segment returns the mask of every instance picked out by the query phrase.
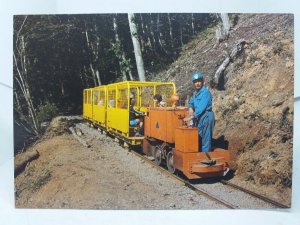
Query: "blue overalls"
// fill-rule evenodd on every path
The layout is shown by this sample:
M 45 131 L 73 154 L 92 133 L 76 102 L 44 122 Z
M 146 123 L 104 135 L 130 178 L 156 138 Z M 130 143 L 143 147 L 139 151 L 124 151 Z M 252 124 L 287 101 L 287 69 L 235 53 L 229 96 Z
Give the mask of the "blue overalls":
M 202 87 L 198 92 L 194 92 L 192 97 L 189 103 L 189 107 L 193 109 L 194 111 L 194 117 L 197 118 L 198 122 L 198 129 L 199 135 L 202 139 L 202 152 L 207 152 L 211 150 L 212 142 L 213 131 L 215 122 L 214 114 L 212 110 L 212 96 L 210 92 L 206 87 L 202 86 Z

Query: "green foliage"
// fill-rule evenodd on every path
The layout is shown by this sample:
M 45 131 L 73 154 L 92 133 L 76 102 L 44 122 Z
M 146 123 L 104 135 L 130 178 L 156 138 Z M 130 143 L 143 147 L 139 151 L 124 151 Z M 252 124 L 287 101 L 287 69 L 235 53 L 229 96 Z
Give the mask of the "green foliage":
M 37 117 L 38 121 L 42 122 L 43 121 L 50 121 L 53 117 L 57 115 L 59 111 L 58 107 L 53 103 L 46 101 L 47 102 L 43 105 L 40 105 L 38 108 Z
M 280 42 L 279 42 L 274 45 L 276 46 L 273 46 L 272 50 L 275 55 L 279 55 L 283 52 L 284 48 L 283 50 L 283 44 Z
M 278 179 L 278 177 L 274 177 L 270 178 L 266 177 L 263 177 L 259 179 L 259 183 L 262 185 L 272 185 L 270 184 L 275 185 L 277 183 Z
M 259 142 L 259 140 L 257 139 L 252 139 L 254 140 L 250 140 L 246 142 L 246 144 L 247 148 L 251 148 Z M 257 160 L 251 160 L 254 161 L 250 163 L 253 163 Z
M 121 63 L 122 67 L 122 69 L 126 72 L 130 72 L 132 68 L 131 59 L 129 58 L 127 59 L 122 59 Z
M 40 176 L 37 180 L 33 182 L 32 187 L 34 189 L 38 189 L 40 188 L 50 180 L 51 176 L 51 172 L 48 170 L 46 170 L 45 173 Z
M 247 60 L 248 60 L 248 62 L 252 64 L 253 63 L 254 63 L 259 60 L 258 56 L 254 54 L 250 53 Z
M 271 158 L 276 158 L 279 154 L 278 153 L 274 151 L 270 151 L 269 156 Z
M 252 175 L 248 175 L 245 177 L 245 181 L 254 181 L 254 177 Z
M 259 161 L 259 159 L 253 159 L 249 162 L 255 166 L 258 165 Z
M 282 175 L 281 175 L 280 179 L 280 183 L 282 186 L 291 188 L 292 186 L 292 175 L 291 173 L 287 173 Z
M 228 107 L 224 109 L 222 115 L 224 116 L 229 114 L 232 113 L 239 108 L 239 104 L 235 101 L 232 101 L 228 106 Z

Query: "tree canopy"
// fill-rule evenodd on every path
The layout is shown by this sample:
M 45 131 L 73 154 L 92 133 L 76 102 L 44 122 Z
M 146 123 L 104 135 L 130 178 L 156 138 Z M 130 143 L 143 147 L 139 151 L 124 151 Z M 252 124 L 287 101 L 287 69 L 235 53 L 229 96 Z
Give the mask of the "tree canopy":
M 215 23 L 219 19 L 213 14 L 190 14 L 150 13 L 144 14 L 135 12 L 133 22 L 136 27 L 136 33 L 130 32 L 128 14 L 97 14 L 75 15 L 20 15 L 14 16 L 14 104 L 15 120 L 19 125 L 23 125 L 28 132 L 38 135 L 40 131 L 40 123 L 58 113 L 70 114 L 81 113 L 82 105 L 82 92 L 84 88 L 125 80 L 137 80 L 139 79 L 132 38 L 132 34 L 139 41 L 146 81 L 153 78 L 157 72 L 165 68 L 177 58 L 184 45 L 195 35 L 208 26 Z M 44 115 L 47 111 L 50 115 Z

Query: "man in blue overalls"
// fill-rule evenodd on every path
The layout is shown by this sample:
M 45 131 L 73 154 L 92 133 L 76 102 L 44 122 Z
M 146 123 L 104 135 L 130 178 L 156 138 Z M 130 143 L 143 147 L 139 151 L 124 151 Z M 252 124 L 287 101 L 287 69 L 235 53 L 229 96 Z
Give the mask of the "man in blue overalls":
M 185 121 L 188 122 L 193 119 L 196 119 L 198 122 L 198 129 L 199 135 L 202 140 L 202 152 L 207 152 L 211 150 L 212 144 L 212 140 L 213 132 L 215 121 L 214 114 L 212 110 L 212 96 L 209 90 L 203 85 L 204 81 L 203 75 L 197 71 L 196 73 L 192 75 L 192 81 L 194 85 L 195 91 L 189 103 L 189 118 L 185 118 Z

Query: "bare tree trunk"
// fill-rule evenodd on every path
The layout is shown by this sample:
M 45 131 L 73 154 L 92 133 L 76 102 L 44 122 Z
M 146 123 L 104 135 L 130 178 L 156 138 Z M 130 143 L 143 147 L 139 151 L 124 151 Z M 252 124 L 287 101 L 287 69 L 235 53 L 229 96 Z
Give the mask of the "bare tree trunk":
M 218 44 L 222 41 L 226 40 L 228 38 L 229 34 L 230 26 L 230 22 L 228 14 L 224 13 L 226 14 L 217 14 L 217 17 L 220 17 L 222 21 L 222 26 L 218 26 L 217 30 L 216 31 L 216 36 L 217 44 Z
M 31 126 L 31 128 L 36 136 L 40 136 L 40 127 L 39 122 L 36 115 L 36 110 L 33 103 L 32 98 L 29 87 L 26 77 L 27 77 L 27 70 L 26 47 L 24 37 L 25 36 L 20 36 L 21 31 L 27 19 L 27 16 L 26 16 L 17 34 L 15 46 L 15 50 L 16 49 L 18 53 L 17 57 L 15 51 L 13 52 L 13 56 L 15 67 L 17 72 L 17 76 L 14 76 L 15 79 L 24 97 L 25 101 L 27 105 L 28 114 L 29 118 L 24 117 L 29 125 Z M 19 66 L 20 64 L 21 68 L 20 70 Z M 18 60 L 17 58 L 18 55 Z
M 182 24 L 180 24 L 180 34 L 181 48 L 183 45 L 183 35 Z
M 164 48 L 162 41 L 161 41 L 163 37 L 163 35 L 160 28 L 160 18 L 158 13 L 157 18 L 157 28 L 158 38 L 158 42 L 160 46 L 160 47 L 166 54 L 166 50 Z
M 88 34 L 87 27 L 85 33 L 86 38 L 87 46 L 91 51 L 91 57 L 90 70 L 91 70 L 94 83 L 94 86 L 98 86 L 101 85 L 101 81 L 99 73 L 99 71 L 95 68 L 94 67 L 92 62 L 97 62 L 98 58 L 98 43 L 95 43 L 95 47 L 93 42 L 89 40 L 89 36 Z M 97 42 L 99 42 L 99 40 L 97 37 Z
M 228 67 L 229 63 L 233 61 L 233 60 L 239 52 L 240 53 L 244 48 L 245 43 L 246 45 L 246 41 L 243 39 L 239 39 L 236 44 L 233 48 L 230 54 L 225 59 L 221 65 L 219 67 L 215 73 L 214 77 L 215 79 L 215 83 L 219 85 L 220 83 L 221 78 L 223 78 L 225 69 Z
M 129 76 L 130 80 L 133 80 L 133 77 L 131 69 L 129 71 Z
M 168 12 L 168 17 L 169 27 L 169 31 L 171 42 L 172 50 L 174 47 L 174 41 L 173 34 L 172 23 L 171 18 L 169 13 Z
M 95 72 L 97 80 L 99 86 L 102 85 L 99 72 L 97 69 Z
M 195 33 L 195 28 L 194 19 L 194 15 L 192 12 L 191 16 L 192 24 L 192 35 L 196 34 Z
M 64 85 L 62 81 L 60 79 L 61 92 L 62 96 L 66 95 L 65 94 Z
M 144 46 L 142 48 L 142 52 L 145 51 L 149 52 L 148 51 L 148 49 L 152 50 L 153 52 L 153 45 L 150 38 L 149 32 L 149 28 L 146 22 L 144 25 L 144 20 L 142 14 L 140 14 L 141 24 L 143 36 L 144 42 L 143 41 Z
M 82 86 L 84 87 L 88 87 L 88 78 L 86 74 L 87 74 L 87 70 L 86 66 L 84 66 L 83 71 L 84 72 L 80 73 L 80 77 L 82 82 Z
M 94 86 L 97 86 L 96 76 L 94 71 L 92 63 L 88 64 L 90 65 L 90 69 L 92 73 L 93 80 L 94 84 Z
M 223 26 L 223 31 L 225 36 L 228 36 L 230 28 L 230 22 L 229 17 L 227 13 L 221 13 L 221 15 L 220 15 L 222 20 Z
M 155 55 L 159 55 L 157 51 L 157 43 L 154 31 L 153 30 L 154 25 L 154 21 L 153 21 L 151 13 L 150 14 L 150 31 L 152 43 L 152 48 Z
M 17 126 L 23 127 L 27 132 L 32 134 L 35 133 L 32 128 L 33 127 L 28 127 L 29 123 L 26 120 L 26 116 L 24 115 L 22 107 L 20 103 L 20 99 L 18 94 L 16 90 L 14 88 L 14 94 L 15 98 L 16 106 L 14 109 L 18 112 L 20 119 L 20 120 L 19 122 L 16 118 L 15 121 L 15 123 L 19 125 Z M 21 122 L 22 120 L 25 121 L 26 121 L 26 125 Z
M 17 63 L 17 58 L 16 60 L 15 52 L 13 55 L 14 59 L 15 67 L 16 65 L 18 77 L 15 77 L 16 80 L 23 94 L 27 105 L 29 116 L 33 124 L 33 126 L 32 128 L 35 134 L 35 135 L 39 136 L 40 135 L 39 131 L 40 129 L 39 123 L 36 116 L 35 109 L 32 102 L 32 98 L 30 92 L 29 87 L 23 73 L 19 70 Z
M 134 14 L 128 14 L 128 18 L 130 29 L 132 39 L 135 55 L 136 62 L 139 78 L 140 81 L 145 81 L 145 73 L 143 60 L 141 51 L 140 44 L 138 38 L 137 30 L 136 25 L 134 21 Z
M 141 26 L 142 32 L 142 36 L 143 38 L 141 39 L 144 39 L 142 42 L 142 52 L 146 51 L 146 45 L 149 44 L 145 42 L 148 42 L 148 37 L 147 33 L 145 29 L 145 26 L 143 20 L 142 14 L 140 14 Z M 145 39 L 146 41 L 144 41 Z

